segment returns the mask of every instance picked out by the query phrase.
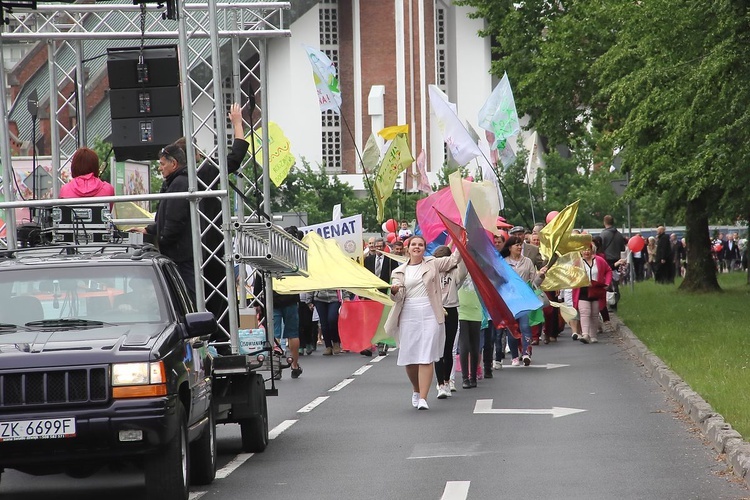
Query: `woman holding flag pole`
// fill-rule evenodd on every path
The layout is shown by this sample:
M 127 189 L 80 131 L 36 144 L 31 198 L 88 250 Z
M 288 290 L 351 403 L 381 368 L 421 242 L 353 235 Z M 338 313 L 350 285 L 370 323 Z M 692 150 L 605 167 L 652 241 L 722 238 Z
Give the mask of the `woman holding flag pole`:
M 548 267 L 543 267 L 537 272 L 533 262 L 522 254 L 523 243 L 523 239 L 517 236 L 511 236 L 507 241 L 502 253 L 505 255 L 505 262 L 526 282 L 538 286 L 544 279 Z M 518 322 L 521 333 L 521 357 L 519 361 L 518 340 L 512 336 L 508 336 L 508 344 L 511 351 L 512 362 L 511 366 L 519 366 L 522 361 L 525 366 L 531 365 L 531 350 L 530 346 L 531 340 L 531 330 L 528 313 L 518 318 Z
M 445 341 L 445 313 L 443 306 L 440 277 L 441 272 L 445 272 L 456 266 L 461 260 L 460 252 L 455 252 L 449 257 L 425 257 L 426 240 L 421 236 L 413 236 L 409 241 L 407 252 L 409 260 L 393 271 L 391 291 L 395 303 L 389 314 L 385 324 L 386 333 L 396 339 L 399 344 L 397 364 L 405 367 L 407 375 L 412 386 L 412 406 L 420 410 L 428 410 L 427 398 L 434 374 L 433 363 L 442 358 Z

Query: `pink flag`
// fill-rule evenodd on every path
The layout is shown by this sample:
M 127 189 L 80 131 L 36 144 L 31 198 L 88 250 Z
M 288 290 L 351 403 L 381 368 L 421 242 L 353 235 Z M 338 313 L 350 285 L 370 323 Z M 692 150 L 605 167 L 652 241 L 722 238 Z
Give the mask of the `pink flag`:
M 444 214 L 448 219 L 456 221 L 462 221 L 462 216 L 458 209 L 449 186 L 438 191 L 423 199 L 417 201 L 416 208 L 416 214 L 418 223 L 423 235 L 428 243 L 433 241 L 445 230 L 445 226 L 435 210 L 437 210 Z
M 418 190 L 425 193 L 429 195 L 433 193 L 432 187 L 430 186 L 429 181 L 426 170 L 426 156 L 424 148 L 419 154 L 416 160 L 417 171 L 419 175 Z

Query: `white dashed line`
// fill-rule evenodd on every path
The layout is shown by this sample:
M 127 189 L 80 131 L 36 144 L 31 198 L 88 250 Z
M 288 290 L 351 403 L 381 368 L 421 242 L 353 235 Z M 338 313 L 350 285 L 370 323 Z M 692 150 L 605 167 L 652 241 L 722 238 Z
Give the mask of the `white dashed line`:
M 255 454 L 251 453 L 240 453 L 225 466 L 216 472 L 216 479 L 222 479 L 228 476 L 251 457 Z
M 191 492 L 189 495 L 189 500 L 197 500 L 207 493 L 206 491 L 197 491 L 195 492 Z
M 371 368 L 372 368 L 372 364 L 368 364 L 363 366 L 354 372 L 353 375 L 355 375 L 355 376 L 364 374 L 365 372 Z
M 470 481 L 448 481 L 443 494 L 440 500 L 464 500 L 467 498 L 470 485 Z
M 329 392 L 336 392 L 342 389 L 355 380 L 352 378 L 347 378 L 329 390 Z
M 377 363 L 381 361 L 387 357 L 388 356 L 376 356 L 378 357 L 374 357 L 370 362 L 371 363 Z
M 298 420 L 285 420 L 269 432 L 269 440 L 275 439 L 282 433 L 293 425 Z
M 328 395 L 323 397 L 319 397 L 314 400 L 310 403 L 298 410 L 298 413 L 307 413 L 311 411 L 322 403 L 326 400 L 328 399 Z

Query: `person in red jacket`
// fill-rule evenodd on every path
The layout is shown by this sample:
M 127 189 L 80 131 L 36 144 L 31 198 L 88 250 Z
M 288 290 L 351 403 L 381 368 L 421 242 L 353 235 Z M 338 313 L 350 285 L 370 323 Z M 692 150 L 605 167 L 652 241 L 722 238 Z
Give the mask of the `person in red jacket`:
M 586 248 L 581 253 L 583 260 L 584 267 L 590 280 L 590 286 L 573 289 L 573 305 L 579 312 L 582 334 L 579 340 L 585 344 L 598 342 L 597 334 L 599 321 L 599 312 L 606 307 L 606 291 L 612 281 L 612 269 L 602 256 L 596 254 L 596 248 L 593 243 L 591 248 Z
M 108 196 L 114 196 L 114 187 L 106 181 L 102 181 L 99 177 L 100 164 L 98 156 L 94 151 L 86 147 L 81 147 L 74 154 L 71 161 L 71 174 L 73 179 L 62 187 L 59 194 L 59 198 L 74 198 Z

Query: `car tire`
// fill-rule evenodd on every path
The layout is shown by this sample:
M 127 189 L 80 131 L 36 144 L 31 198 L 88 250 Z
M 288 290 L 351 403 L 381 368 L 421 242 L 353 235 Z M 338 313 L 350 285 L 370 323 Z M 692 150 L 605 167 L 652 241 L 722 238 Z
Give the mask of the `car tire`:
M 208 422 L 201 437 L 190 445 L 190 480 L 192 485 L 206 485 L 212 483 L 215 478 L 217 465 L 216 454 L 216 427 L 214 414 L 211 408 L 208 413 Z
M 269 440 L 268 421 L 267 403 L 265 391 L 265 386 L 262 376 L 256 374 L 255 380 L 252 388 L 254 397 L 253 399 L 258 403 L 259 412 L 255 416 L 245 419 L 239 421 L 241 429 L 242 445 L 244 451 L 250 453 L 258 453 L 262 452 L 266 449 Z
M 147 498 L 151 500 L 187 500 L 189 495 L 189 452 L 186 414 L 182 404 L 178 403 L 176 407 L 176 418 L 179 428 L 177 433 L 161 453 L 148 457 L 145 462 L 145 478 Z

